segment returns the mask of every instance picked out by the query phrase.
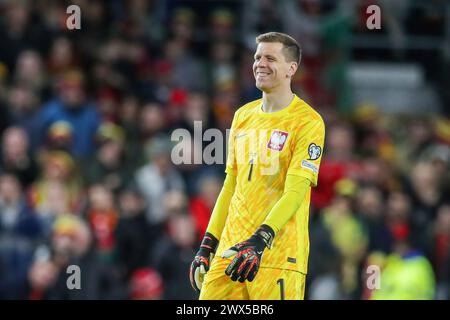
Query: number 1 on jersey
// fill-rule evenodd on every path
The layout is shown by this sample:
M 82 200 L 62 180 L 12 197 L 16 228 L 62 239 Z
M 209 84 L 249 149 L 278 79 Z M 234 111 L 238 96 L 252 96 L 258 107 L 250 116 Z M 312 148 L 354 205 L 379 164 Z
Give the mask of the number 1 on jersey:
M 251 181 L 253 168 L 253 159 L 251 159 L 250 162 L 250 166 L 248 178 L 248 181 Z
M 280 286 L 280 300 L 285 300 L 285 293 L 284 278 L 283 280 L 282 278 L 277 280 L 277 284 L 281 285 Z

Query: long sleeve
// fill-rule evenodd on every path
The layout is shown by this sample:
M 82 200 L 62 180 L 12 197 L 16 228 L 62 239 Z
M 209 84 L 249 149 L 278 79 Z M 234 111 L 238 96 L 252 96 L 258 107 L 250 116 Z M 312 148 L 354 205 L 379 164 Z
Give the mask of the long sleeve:
M 207 231 L 220 240 L 221 235 L 228 215 L 229 206 L 236 187 L 236 176 L 228 173 L 226 176 L 222 189 L 218 197 L 211 216 L 207 229 Z
M 276 233 L 282 229 L 283 227 L 298 210 L 306 194 L 310 187 L 311 182 L 305 177 L 294 175 L 287 175 L 286 179 L 284 192 L 282 196 L 269 213 L 264 223 L 272 228 Z

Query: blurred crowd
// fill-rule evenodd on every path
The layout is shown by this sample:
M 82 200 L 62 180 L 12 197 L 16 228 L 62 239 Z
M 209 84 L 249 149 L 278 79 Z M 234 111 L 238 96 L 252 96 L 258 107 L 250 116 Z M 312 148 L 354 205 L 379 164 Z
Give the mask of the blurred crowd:
M 299 40 L 303 48 L 302 64 L 293 82 L 293 90 L 322 114 L 327 126 L 325 151 L 317 187 L 312 193 L 310 263 L 306 298 L 311 299 L 362 299 L 391 298 L 450 299 L 450 121 L 444 114 L 426 115 L 385 115 L 370 104 L 351 106 L 345 76 L 345 66 L 352 54 L 348 36 L 364 29 L 364 2 L 344 1 L 345 6 L 327 0 L 269 1 L 210 1 L 114 0 L 108 1 L 4 0 L 0 5 L 0 299 L 194 299 L 198 297 L 189 285 L 188 268 L 205 230 L 224 177 L 224 165 L 188 164 L 174 165 L 171 160 L 171 132 L 178 127 L 194 133 L 194 121 L 201 121 L 203 130 L 215 128 L 224 131 L 230 127 L 234 111 L 246 102 L 261 97 L 255 86 L 251 68 L 256 34 L 276 30 L 288 32 Z M 444 23 L 442 1 L 431 1 L 419 20 L 414 20 L 414 10 L 402 7 L 403 21 L 423 24 L 432 35 L 441 36 L 439 25 Z M 81 30 L 66 30 L 66 7 L 76 3 L 81 9 Z M 81 290 L 68 290 L 66 268 L 75 264 L 81 269 Z M 190 149 L 192 159 L 202 154 L 202 141 L 183 141 Z M 371 279 L 370 266 L 380 271 L 379 286 Z M 389 33 L 398 34 L 397 21 L 391 16 Z

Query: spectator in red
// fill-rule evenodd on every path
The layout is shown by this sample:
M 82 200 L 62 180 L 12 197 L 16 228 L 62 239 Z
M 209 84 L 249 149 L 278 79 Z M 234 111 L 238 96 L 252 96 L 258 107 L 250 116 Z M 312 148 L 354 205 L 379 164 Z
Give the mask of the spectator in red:
M 90 187 L 88 195 L 89 200 L 89 204 L 86 215 L 91 227 L 96 247 L 101 257 L 107 262 L 113 262 L 115 246 L 116 245 L 115 232 L 119 217 L 119 212 L 114 202 L 114 198 L 112 192 L 104 186 L 100 184 L 97 184 Z
M 319 210 L 329 205 L 334 197 L 334 186 L 337 181 L 343 178 L 352 178 L 358 181 L 360 175 L 361 167 L 359 162 L 355 157 L 354 142 L 355 138 L 354 133 L 351 127 L 344 123 L 338 123 L 329 126 L 326 139 L 326 145 L 319 175 L 319 181 L 318 186 L 312 193 L 312 201 L 313 207 Z
M 387 200 L 387 209 L 386 224 L 391 234 L 393 241 L 400 241 L 404 239 L 408 239 L 411 235 L 410 219 L 411 209 L 411 198 L 405 192 L 398 191 L 390 194 Z M 390 250 L 393 250 L 392 246 Z
M 135 271 L 132 276 L 129 285 L 129 295 L 130 299 L 135 300 L 159 300 L 163 298 L 164 289 L 164 285 L 163 281 L 161 277 L 157 271 L 151 268 L 142 268 Z
M 446 263 L 450 258 L 450 202 L 439 207 L 436 220 L 433 225 L 431 229 L 431 249 L 430 256 L 432 260 L 438 280 L 444 280 L 446 271 L 448 274 Z

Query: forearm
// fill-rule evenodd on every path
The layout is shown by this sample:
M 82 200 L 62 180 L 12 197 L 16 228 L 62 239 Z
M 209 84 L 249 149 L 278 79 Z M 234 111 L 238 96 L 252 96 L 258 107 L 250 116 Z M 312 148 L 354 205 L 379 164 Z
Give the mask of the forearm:
M 284 194 L 270 211 L 263 224 L 265 224 L 272 228 L 276 235 L 283 227 L 299 209 L 310 187 L 310 181 L 306 178 L 294 175 L 288 175 L 286 179 Z
M 227 217 L 231 199 L 234 193 L 236 185 L 236 177 L 232 175 L 227 174 L 221 191 L 218 197 L 216 202 L 206 231 L 208 232 L 218 239 L 220 239 Z

